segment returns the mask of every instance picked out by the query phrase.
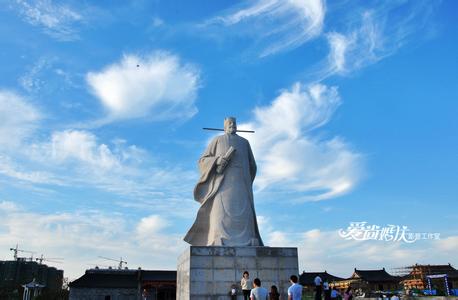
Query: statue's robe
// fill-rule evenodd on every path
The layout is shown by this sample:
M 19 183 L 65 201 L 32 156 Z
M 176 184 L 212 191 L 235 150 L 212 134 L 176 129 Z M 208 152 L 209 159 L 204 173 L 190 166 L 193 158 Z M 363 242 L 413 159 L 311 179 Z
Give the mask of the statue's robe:
M 252 187 L 256 172 L 256 165 L 252 151 L 248 141 L 236 134 L 230 134 L 226 133 L 213 139 L 198 162 L 201 176 L 194 190 L 194 199 L 201 203 L 195 222 L 183 240 L 194 246 L 264 246 L 259 233 L 255 212 Z M 231 146 L 236 150 L 228 164 L 221 174 L 217 172 L 217 158 L 224 156 Z

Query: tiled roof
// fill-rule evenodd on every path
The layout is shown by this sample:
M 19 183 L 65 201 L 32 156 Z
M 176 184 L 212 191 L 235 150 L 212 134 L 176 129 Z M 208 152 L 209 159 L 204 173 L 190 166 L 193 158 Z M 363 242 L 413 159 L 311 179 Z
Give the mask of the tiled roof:
M 137 288 L 140 280 L 145 281 L 176 281 L 176 271 L 166 271 L 144 270 L 129 270 L 107 269 L 91 269 L 86 271 L 84 275 L 73 281 L 69 284 L 70 288 L 129 288 Z
M 299 279 L 299 283 L 304 286 L 309 285 L 314 285 L 314 280 L 316 276 L 319 276 L 323 281 L 327 280 L 329 282 L 344 280 L 345 279 L 330 274 L 326 271 L 324 272 L 304 272 L 300 275 Z
M 358 277 L 366 281 L 371 282 L 392 281 L 399 281 L 402 279 L 401 278 L 397 276 L 393 276 L 386 272 L 385 268 L 384 268 L 380 270 L 359 270 L 355 268 L 352 278 L 358 278 Z
M 155 271 L 149 270 L 142 270 L 141 277 L 143 281 L 176 281 L 177 277 L 177 271 L 161 270 L 153 270 Z
M 138 271 L 134 270 L 104 270 L 90 269 L 92 270 L 87 270 L 83 276 L 69 283 L 69 287 L 72 288 L 137 288 L 138 279 Z

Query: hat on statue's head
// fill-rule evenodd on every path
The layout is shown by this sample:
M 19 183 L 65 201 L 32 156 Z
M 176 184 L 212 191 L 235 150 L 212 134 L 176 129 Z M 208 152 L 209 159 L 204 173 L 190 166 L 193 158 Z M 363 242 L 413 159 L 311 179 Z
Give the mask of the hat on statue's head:
M 231 122 L 236 123 L 236 118 L 231 116 L 227 117 L 224 119 L 224 125 L 226 125 L 229 121 L 233 121 Z

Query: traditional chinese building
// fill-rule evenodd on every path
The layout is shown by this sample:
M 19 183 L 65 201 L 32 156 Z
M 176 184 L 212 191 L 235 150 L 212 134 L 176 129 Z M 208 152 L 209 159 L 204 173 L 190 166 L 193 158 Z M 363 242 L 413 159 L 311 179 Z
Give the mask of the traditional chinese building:
M 319 276 L 322 280 L 323 282 L 327 280 L 331 287 L 332 286 L 337 286 L 340 281 L 345 280 L 344 278 L 338 277 L 331 274 L 327 273 L 326 269 L 324 272 L 306 272 L 304 271 L 299 277 L 299 282 L 304 288 L 304 292 L 309 293 L 313 292 L 315 288 L 314 278 L 315 280 L 316 276 Z
M 396 291 L 400 289 L 400 282 L 402 278 L 398 276 L 394 276 L 386 272 L 385 268 L 378 270 L 359 270 L 355 268 L 353 273 L 351 277 L 344 280 L 336 281 L 333 286 L 335 286 L 339 289 L 345 289 L 349 286 L 356 290 L 359 290 L 363 293 L 367 293 L 379 291 Z
M 176 271 L 137 270 L 123 269 L 96 269 L 87 270 L 83 276 L 73 281 L 69 284 L 70 290 L 70 300 L 96 299 L 115 300 L 135 300 L 139 299 L 154 300 L 174 300 L 176 297 Z
M 413 289 L 426 290 L 435 290 L 437 294 L 447 295 L 447 288 L 448 290 L 448 294 L 458 294 L 458 271 L 449 264 L 443 265 L 423 265 L 416 264 L 405 268 L 409 273 L 403 277 L 402 282 L 405 289 L 409 290 Z

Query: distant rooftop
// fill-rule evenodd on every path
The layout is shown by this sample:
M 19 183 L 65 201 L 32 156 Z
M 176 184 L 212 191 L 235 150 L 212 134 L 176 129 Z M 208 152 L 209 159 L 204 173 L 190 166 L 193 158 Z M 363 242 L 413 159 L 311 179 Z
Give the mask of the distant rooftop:
M 371 282 L 395 281 L 399 281 L 401 278 L 397 276 L 394 276 L 386 272 L 385 268 L 384 268 L 380 270 L 359 270 L 355 268 L 352 277 L 351 276 L 352 279 L 356 278 L 360 278 L 366 281 Z
M 30 266 L 42 268 L 53 269 L 60 272 L 62 272 L 64 271 L 53 266 L 49 266 L 49 265 L 43 263 L 39 263 L 35 261 L 28 260 L 26 259 L 20 258 L 16 260 L 8 260 L 0 261 L 0 264 L 5 265 L 15 265 L 19 264 L 22 266 Z
M 314 285 L 314 280 L 316 276 L 319 276 L 323 281 L 327 280 L 329 282 L 339 281 L 344 280 L 344 278 L 338 277 L 330 274 L 325 271 L 323 272 L 303 272 L 299 277 L 299 283 L 304 286 L 310 285 Z
M 121 269 L 88 269 L 84 275 L 70 283 L 68 287 L 73 288 L 77 287 L 82 288 L 88 287 L 95 288 L 137 288 L 138 282 L 139 280 L 144 281 L 176 281 L 177 273 L 176 271 L 161 270 Z
M 407 269 L 411 269 L 410 270 L 409 274 L 405 275 L 403 278 L 409 280 L 407 279 L 417 278 L 418 275 L 434 275 L 445 274 L 450 278 L 458 278 L 458 270 L 451 266 L 451 264 L 439 265 L 429 265 L 431 264 L 425 265 L 415 264 L 415 265 L 407 267 Z

